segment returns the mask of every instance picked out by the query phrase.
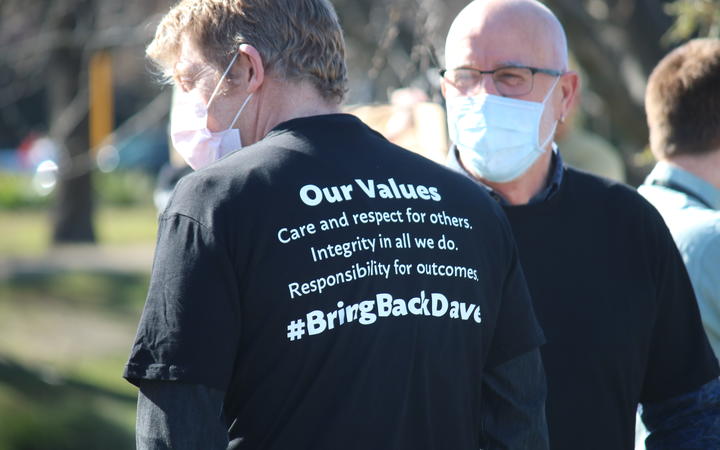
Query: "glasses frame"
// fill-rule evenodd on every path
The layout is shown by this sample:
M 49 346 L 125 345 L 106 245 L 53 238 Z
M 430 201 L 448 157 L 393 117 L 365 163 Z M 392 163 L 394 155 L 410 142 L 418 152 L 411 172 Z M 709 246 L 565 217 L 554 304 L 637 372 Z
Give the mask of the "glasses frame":
M 486 75 L 491 75 L 491 78 L 495 87 L 501 95 L 508 97 L 515 97 L 529 94 L 534 88 L 534 78 L 535 74 L 540 73 L 555 77 L 562 77 L 566 72 L 558 70 L 539 68 L 530 66 L 516 65 L 507 65 L 491 70 L 482 70 L 470 67 L 460 67 L 452 69 L 448 69 L 444 68 L 439 71 L 440 76 L 448 82 L 454 85 L 451 80 L 445 79 L 445 75 L 448 71 L 461 70 L 466 70 L 480 74 L 481 76 Z M 525 93 L 508 95 L 502 92 L 498 87 L 494 78 L 494 74 L 499 71 L 508 69 L 528 69 L 531 73 L 531 78 L 530 89 Z

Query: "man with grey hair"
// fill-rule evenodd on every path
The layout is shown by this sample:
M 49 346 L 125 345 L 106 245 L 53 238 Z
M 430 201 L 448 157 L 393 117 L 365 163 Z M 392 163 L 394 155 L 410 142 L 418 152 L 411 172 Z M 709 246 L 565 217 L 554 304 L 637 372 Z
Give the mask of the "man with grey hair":
M 343 39 L 337 18 L 328 0 L 182 0 L 165 16 L 147 53 L 179 87 L 170 125 L 174 147 L 196 171 L 182 179 L 160 218 L 157 246 L 147 300 L 124 377 L 139 387 L 137 443 L 139 449 L 391 449 L 406 450 L 547 449 L 547 429 L 544 416 L 545 380 L 538 347 L 544 339 L 535 319 L 510 228 L 500 208 L 474 182 L 392 144 L 352 116 L 338 113 L 346 82 Z M 506 366 L 522 366 L 522 373 L 507 373 Z
M 453 144 L 447 164 L 483 185 L 503 208 L 513 228 L 533 302 L 548 341 L 541 349 L 548 380 L 547 416 L 551 449 L 633 449 L 635 413 L 639 401 L 645 406 L 643 418 L 650 431 L 648 449 L 720 448 L 720 401 L 717 363 L 702 328 L 688 276 L 670 235 L 657 211 L 632 189 L 564 166 L 553 140 L 557 124 L 565 119 L 580 82 L 576 73 L 568 70 L 566 37 L 559 21 L 548 8 L 534 0 L 476 0 L 469 4 L 455 20 L 448 34 L 442 88 L 447 103 L 449 131 Z

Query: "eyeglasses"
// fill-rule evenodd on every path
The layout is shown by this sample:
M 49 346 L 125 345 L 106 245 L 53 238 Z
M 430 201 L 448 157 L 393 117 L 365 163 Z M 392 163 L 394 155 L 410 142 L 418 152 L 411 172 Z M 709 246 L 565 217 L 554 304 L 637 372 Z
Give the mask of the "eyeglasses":
M 507 66 L 487 71 L 472 68 L 440 69 L 440 76 L 459 90 L 465 94 L 472 94 L 478 92 L 483 80 L 483 76 L 487 74 L 491 75 L 495 88 L 501 95 L 510 97 L 526 95 L 532 91 L 534 80 L 534 74 L 540 73 L 556 77 L 562 76 L 563 72 L 555 70 L 523 66 Z

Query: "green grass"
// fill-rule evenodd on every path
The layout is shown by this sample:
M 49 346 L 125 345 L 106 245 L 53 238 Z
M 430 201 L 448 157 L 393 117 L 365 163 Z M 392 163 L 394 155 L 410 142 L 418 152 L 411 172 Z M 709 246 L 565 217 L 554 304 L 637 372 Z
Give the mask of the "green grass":
M 102 389 L 70 379 L 49 378 L 41 372 L 10 362 L 0 360 L 0 415 L 3 419 L 0 425 L 0 450 L 34 450 L 131 449 L 134 443 L 132 423 L 127 420 L 132 417 L 135 401 L 132 395 L 119 395 L 107 392 Z
M 59 273 L 22 275 L 0 282 L 0 450 L 40 450 L 129 449 L 134 447 L 133 435 L 136 390 L 121 378 L 122 369 L 132 343 L 148 283 L 148 274 L 133 274 L 63 272 Z
M 27 179 L 0 177 L 0 269 L 9 268 L 7 272 L 0 271 L 0 450 L 122 450 L 134 448 L 135 389 L 121 377 L 124 364 L 128 356 L 147 291 L 149 273 L 119 272 L 143 264 L 120 265 L 106 272 L 91 263 L 75 267 L 88 267 L 82 271 L 66 269 L 63 258 L 79 255 L 106 255 L 105 260 L 124 258 L 143 260 L 154 247 L 158 216 L 151 202 L 151 185 L 147 177 L 137 174 L 119 174 L 115 176 L 97 176 L 96 183 L 98 207 L 94 218 L 98 246 L 95 252 L 83 251 L 66 253 L 51 246 L 50 198 L 43 201 L 23 197 L 28 193 Z M 42 264 L 52 260 L 50 271 Z
M 29 209 L 25 210 L 0 210 L 0 256 L 26 257 L 42 255 L 50 246 L 51 226 L 51 220 L 49 211 L 42 209 Z M 100 207 L 95 215 L 95 226 L 98 243 L 103 245 L 154 244 L 157 226 L 157 217 L 155 209 L 151 205 L 126 207 Z
M 7 282 L 0 284 L 0 298 L 13 299 L 14 302 L 32 302 L 41 299 L 52 299 L 55 305 L 61 304 L 69 306 L 103 311 L 105 313 L 132 313 L 143 305 L 149 279 L 147 274 L 68 272 L 58 272 L 56 273 L 31 273 L 17 275 Z
M 50 227 L 48 214 L 41 210 L 10 211 L 4 210 L 0 210 L 0 255 L 7 256 L 30 255 L 38 255 L 48 248 L 50 240 Z
M 121 245 L 135 243 L 143 243 L 154 244 L 157 230 L 157 212 L 153 206 L 148 205 L 143 207 L 110 207 L 100 208 L 96 217 L 96 226 L 98 241 L 103 244 L 114 245 Z

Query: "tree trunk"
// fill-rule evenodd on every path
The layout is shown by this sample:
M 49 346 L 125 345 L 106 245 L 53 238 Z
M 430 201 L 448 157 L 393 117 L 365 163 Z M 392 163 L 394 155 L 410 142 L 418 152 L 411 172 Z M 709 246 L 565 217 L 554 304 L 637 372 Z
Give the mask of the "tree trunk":
M 54 243 L 95 242 L 93 222 L 93 206 L 88 133 L 87 102 L 77 101 L 78 93 L 85 88 L 81 83 L 84 68 L 82 41 L 77 43 L 54 49 L 50 55 L 47 86 L 49 106 L 50 123 L 54 125 L 60 120 L 68 120 L 67 116 L 76 116 L 76 120 L 70 118 L 70 125 L 63 127 L 52 137 L 60 148 L 59 175 L 53 212 L 53 229 L 52 238 Z M 92 16 L 92 5 L 88 2 L 78 2 L 77 8 L 67 8 L 63 11 L 58 11 L 56 30 L 81 36 L 77 28 L 87 26 L 87 22 L 82 20 L 78 15 Z M 68 112 L 73 106 L 76 112 Z

